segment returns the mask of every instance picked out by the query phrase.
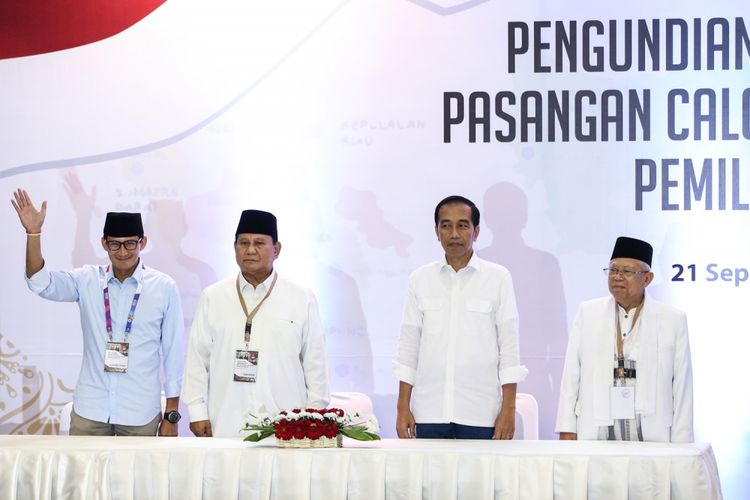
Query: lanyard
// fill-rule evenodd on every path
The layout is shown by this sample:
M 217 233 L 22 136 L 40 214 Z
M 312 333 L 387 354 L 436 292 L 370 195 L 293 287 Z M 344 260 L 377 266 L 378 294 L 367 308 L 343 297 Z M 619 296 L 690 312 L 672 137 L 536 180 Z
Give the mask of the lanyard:
M 110 342 L 112 342 L 112 327 L 111 308 L 109 291 L 106 276 L 109 270 L 109 266 L 106 267 L 104 275 L 102 279 L 103 283 L 103 291 L 105 315 L 106 327 Z M 139 281 L 131 305 L 127 319 L 124 332 L 124 342 L 127 342 L 132 326 L 135 312 L 140 296 L 142 289 L 142 281 Z
M 240 285 L 240 276 L 238 275 L 236 282 L 236 288 L 240 303 L 244 313 L 247 316 L 245 328 L 245 337 L 246 350 L 249 350 L 249 344 L 251 336 L 252 324 L 252 320 L 262 305 L 270 295 L 273 290 L 279 274 L 275 274 L 270 287 L 265 295 L 257 305 L 249 313 L 244 299 L 241 292 Z
M 620 378 L 624 378 L 625 374 L 622 333 L 620 324 L 618 306 L 615 301 L 615 315 L 616 331 L 617 357 L 618 361 L 617 376 Z M 637 322 L 645 300 L 645 297 L 637 307 L 628 334 L 633 330 Z

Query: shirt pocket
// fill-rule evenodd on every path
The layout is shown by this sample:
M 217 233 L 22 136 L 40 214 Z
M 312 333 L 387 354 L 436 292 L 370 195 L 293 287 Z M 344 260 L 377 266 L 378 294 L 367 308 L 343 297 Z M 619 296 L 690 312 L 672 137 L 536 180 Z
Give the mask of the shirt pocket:
M 466 298 L 466 304 L 468 333 L 473 335 L 488 336 L 493 336 L 495 330 L 493 308 L 492 300 L 479 298 Z
M 422 315 L 423 323 L 423 335 L 436 335 L 442 330 L 443 322 L 443 316 L 445 301 L 440 298 L 423 298 L 419 300 L 419 309 Z
M 492 310 L 492 302 L 486 299 L 468 298 L 466 302 L 467 309 L 471 312 L 482 314 L 489 314 Z
M 264 318 L 262 322 L 254 322 L 252 335 L 257 338 L 256 348 L 267 356 L 271 356 L 275 358 L 298 358 L 302 348 L 302 322 L 295 318 L 275 316 Z

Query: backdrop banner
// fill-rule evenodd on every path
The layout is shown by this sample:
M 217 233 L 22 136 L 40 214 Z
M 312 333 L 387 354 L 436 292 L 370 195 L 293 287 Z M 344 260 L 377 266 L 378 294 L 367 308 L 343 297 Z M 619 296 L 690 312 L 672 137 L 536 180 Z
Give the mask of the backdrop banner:
M 51 39 L 77 27 L 73 18 L 51 30 L 0 26 L 0 192 L 10 199 L 15 188 L 25 188 L 36 203 L 49 202 L 42 243 L 46 264 L 55 270 L 106 262 L 99 240 L 107 211 L 141 211 L 149 242 L 142 261 L 174 277 L 180 290 L 188 330 L 201 292 L 208 284 L 237 273 L 232 244 L 239 212 L 250 207 L 276 213 L 283 250 L 276 267 L 282 274 L 313 289 L 322 311 L 333 391 L 359 391 L 370 394 L 385 437 L 394 437 L 397 383 L 392 374 L 408 277 L 415 268 L 442 257 L 432 218 L 436 202 L 456 193 L 474 200 L 482 212 L 477 255 L 506 266 L 512 273 L 519 310 L 522 361 L 531 372 L 517 390 L 534 395 L 540 406 L 540 439 L 556 439 L 554 424 L 568 331 L 580 302 L 609 293 L 602 271 L 619 234 L 646 240 L 654 246 L 654 280 L 646 292 L 687 312 L 693 361 L 696 439 L 714 445 L 727 498 L 750 498 L 750 402 L 742 385 L 750 339 L 742 314 L 750 300 L 750 20 L 745 2 L 684 0 L 677 6 L 654 2 L 530 1 L 516 4 L 494 0 L 282 0 L 264 3 L 235 0 L 132 1 L 140 6 L 129 17 L 85 16 L 86 33 Z M 77 305 L 45 301 L 28 291 L 23 277 L 25 234 L 10 203 L 0 213 L 3 230 L 0 297 L 0 433 L 58 433 L 61 407 L 71 399 L 80 366 L 82 343 Z M 7 6 L 6 24 L 22 22 L 22 7 Z M 27 44 L 28 33 L 51 38 Z M 185 417 L 180 433 L 189 434 Z

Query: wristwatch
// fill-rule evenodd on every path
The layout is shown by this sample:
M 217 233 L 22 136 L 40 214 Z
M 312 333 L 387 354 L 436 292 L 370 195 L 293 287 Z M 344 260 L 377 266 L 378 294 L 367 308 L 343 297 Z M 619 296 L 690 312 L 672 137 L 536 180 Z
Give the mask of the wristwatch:
M 181 416 L 179 412 L 175 410 L 171 410 L 173 411 L 169 411 L 164 414 L 164 419 L 173 424 L 174 424 L 178 423 L 181 418 Z

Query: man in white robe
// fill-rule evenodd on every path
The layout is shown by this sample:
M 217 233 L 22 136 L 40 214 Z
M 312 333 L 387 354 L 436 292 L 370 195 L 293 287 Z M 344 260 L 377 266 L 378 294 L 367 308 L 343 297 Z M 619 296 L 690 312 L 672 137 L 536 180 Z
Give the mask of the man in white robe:
M 608 267 L 604 269 L 611 295 L 585 302 L 580 306 L 570 334 L 562 379 L 556 427 L 561 439 L 607 439 L 670 442 L 690 442 L 694 441 L 692 374 L 686 315 L 680 310 L 647 297 L 644 291 L 654 278 L 650 268 L 653 250 L 647 242 L 621 236 L 617 241 Z
M 258 416 L 263 414 L 308 407 L 324 408 L 330 400 L 328 372 L 324 338 L 316 300 L 311 291 L 282 277 L 274 270 L 273 265 L 281 250 L 281 244 L 278 240 L 276 218 L 272 213 L 256 210 L 247 210 L 242 213 L 235 236 L 234 249 L 239 271 L 238 275 L 209 286 L 201 296 L 190 333 L 182 394 L 189 411 L 191 432 L 200 437 L 239 437 L 248 413 Z

